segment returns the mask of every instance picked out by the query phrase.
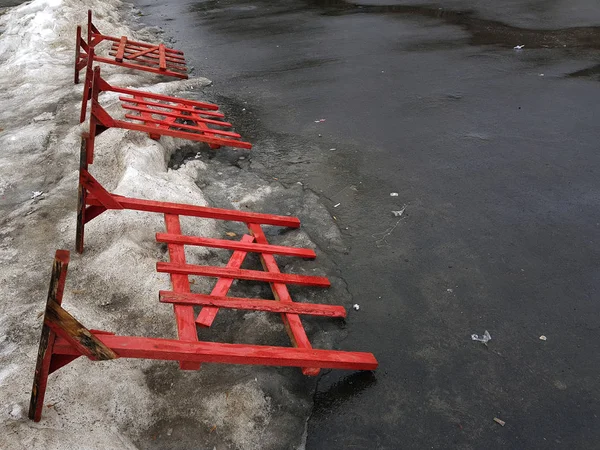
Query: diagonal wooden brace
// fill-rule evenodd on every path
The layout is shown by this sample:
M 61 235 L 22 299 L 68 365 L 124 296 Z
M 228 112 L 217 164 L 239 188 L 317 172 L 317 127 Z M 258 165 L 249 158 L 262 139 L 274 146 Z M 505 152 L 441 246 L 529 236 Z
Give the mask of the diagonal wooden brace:
M 200 326 L 205 327 L 210 327 L 214 320 L 219 309 L 219 308 L 212 306 L 207 306 L 202 308 L 202 309 L 195 322 Z M 211 293 L 214 296 L 226 296 L 234 280 L 231 278 L 219 278 L 216 283 Z M 243 263 L 246 256 L 247 252 L 243 250 L 235 250 L 226 266 L 228 269 L 239 269 Z M 243 244 L 251 244 L 255 239 L 250 235 L 244 235 L 240 242 Z
M 298 314 L 283 313 L 281 316 L 292 343 L 296 347 L 306 349 L 311 349 L 312 347 Z M 285 283 L 273 282 L 270 285 L 275 299 L 285 303 L 290 303 L 293 301 Z M 275 275 L 281 273 L 274 256 L 270 254 L 261 254 L 261 261 L 264 268 L 267 272 Z M 260 224 L 248 224 L 248 228 L 258 244 L 269 244 Z M 305 375 L 314 376 L 319 375 L 320 369 L 315 367 L 303 367 L 301 372 Z

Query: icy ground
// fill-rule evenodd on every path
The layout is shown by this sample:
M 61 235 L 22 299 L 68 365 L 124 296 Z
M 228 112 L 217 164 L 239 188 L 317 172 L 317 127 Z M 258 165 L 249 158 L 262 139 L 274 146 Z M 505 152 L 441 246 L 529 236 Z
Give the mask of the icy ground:
M 75 26 L 85 23 L 87 8 L 93 8 L 97 27 L 106 34 L 156 41 L 158 30 L 124 25 L 136 12 L 119 0 L 35 0 L 6 12 L 0 19 L 0 449 L 218 448 L 273 449 L 302 447 L 316 380 L 302 376 L 298 369 L 205 364 L 199 372 L 179 371 L 177 363 L 135 360 L 94 363 L 81 358 L 50 376 L 42 421 L 36 424 L 26 418 L 52 257 L 57 248 L 70 249 L 72 254 L 64 301 L 65 307 L 86 326 L 126 334 L 175 337 L 172 306 L 158 304 L 157 291 L 171 286 L 166 275 L 155 273 L 155 261 L 166 259 L 165 247 L 155 243 L 154 234 L 165 229 L 160 215 L 127 211 L 104 213 L 86 227 L 86 252 L 81 256 L 74 252 L 79 135 L 86 128 L 77 124 L 82 85 L 72 85 Z M 108 189 L 123 195 L 205 205 L 217 200 L 220 206 L 318 218 L 326 245 L 342 247 L 339 232 L 315 196 L 298 186 L 287 190 L 275 181 L 267 182 L 240 168 L 202 158 L 188 158 L 174 169 L 168 163 L 185 146 L 186 152 L 206 152 L 207 148 L 164 137 L 158 143 L 139 133 L 109 130 L 97 139 L 96 159 L 91 171 Z M 279 345 L 290 345 L 278 315 L 221 311 L 212 330 L 202 331 L 201 339 Z M 323 251 L 316 262 L 281 259 L 282 266 L 295 272 L 330 276 L 333 286 L 329 291 L 294 290 L 297 300 L 312 296 L 322 303 L 352 304 L 344 283 Z M 157 92 L 202 96 L 197 92 L 210 81 L 194 75 L 189 81 L 167 81 L 157 84 L 156 76 L 105 66 L 102 73 L 112 83 L 124 86 L 146 86 Z M 317 319 L 304 321 L 309 336 L 316 347 L 329 348 L 340 333 L 340 323 Z M 239 225 L 196 219 L 183 221 L 184 233 L 220 237 L 226 232 L 244 233 Z M 273 243 L 316 247 L 303 230 L 285 231 L 268 230 Z M 189 262 L 218 264 L 226 260 L 227 252 L 198 249 L 188 252 Z M 251 296 L 269 296 L 268 286 L 246 283 L 233 286 L 232 294 Z M 114 95 L 101 98 L 113 114 L 120 114 Z M 207 293 L 209 280 L 197 278 L 193 288 Z M 251 258 L 246 267 L 258 267 L 258 261 Z

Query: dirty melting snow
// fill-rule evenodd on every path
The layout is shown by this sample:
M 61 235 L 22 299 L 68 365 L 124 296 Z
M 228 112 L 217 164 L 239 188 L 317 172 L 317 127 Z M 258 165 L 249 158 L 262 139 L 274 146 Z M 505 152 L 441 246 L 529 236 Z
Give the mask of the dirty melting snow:
M 139 40 L 157 40 L 156 30 L 146 28 L 134 31 L 122 25 L 130 7 L 117 0 L 34 0 L 2 15 L 0 24 L 0 294 L 0 449 L 72 448 L 107 449 L 149 447 L 158 438 L 158 448 L 170 448 L 167 439 L 182 439 L 176 433 L 191 433 L 199 437 L 194 446 L 201 448 L 280 448 L 301 445 L 302 431 L 295 424 L 304 422 L 311 406 L 309 399 L 291 396 L 291 383 L 299 381 L 288 369 L 274 369 L 252 382 L 259 369 L 233 368 L 204 369 L 199 372 L 180 372 L 176 363 L 130 360 L 94 364 L 83 357 L 50 376 L 42 420 L 38 425 L 26 419 L 50 268 L 54 251 L 59 247 L 73 251 L 64 299 L 65 307 L 85 325 L 118 333 L 175 337 L 172 307 L 157 303 L 157 290 L 171 288 L 166 274 L 155 273 L 155 262 L 165 257 L 165 249 L 156 245 L 154 233 L 165 230 L 161 215 L 129 211 L 104 213 L 86 227 L 86 253 L 81 257 L 74 252 L 79 135 L 85 128 L 77 123 L 82 85 L 72 85 L 75 26 L 85 23 L 87 8 L 93 8 L 97 27 L 108 35 L 126 35 Z M 178 170 L 168 170 L 167 161 L 182 142 L 167 137 L 156 143 L 143 134 L 111 129 L 98 138 L 93 173 L 108 189 L 122 195 L 206 205 L 206 199 L 195 183 L 199 173 L 208 169 L 200 160 L 189 161 Z M 205 78 L 157 83 L 153 75 L 128 72 L 104 65 L 103 73 L 110 83 L 126 86 L 150 86 L 154 92 L 171 93 L 210 83 Z M 218 232 L 213 221 L 183 219 L 184 232 L 210 236 Z M 103 100 L 111 113 L 120 114 L 116 96 L 106 95 Z M 206 250 L 198 249 L 188 257 L 193 264 L 208 256 Z M 283 442 L 273 429 L 288 430 Z M 163 390 L 155 385 L 179 380 Z M 179 420 L 189 425 L 181 429 L 171 423 Z M 274 397 L 285 398 L 285 407 L 275 403 Z M 251 199 L 240 196 L 240 205 Z M 267 186 L 259 193 L 269 195 Z M 199 280 L 195 287 L 206 288 Z M 222 376 L 222 385 L 213 379 Z

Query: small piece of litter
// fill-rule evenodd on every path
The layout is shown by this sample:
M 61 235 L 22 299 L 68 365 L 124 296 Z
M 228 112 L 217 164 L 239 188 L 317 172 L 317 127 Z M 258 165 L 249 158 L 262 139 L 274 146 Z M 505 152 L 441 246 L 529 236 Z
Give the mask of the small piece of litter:
M 360 308 L 359 304 L 354 304 L 353 307 L 354 310 L 358 311 Z
M 484 335 L 480 337 L 476 334 L 472 334 L 471 337 L 473 341 L 477 341 L 481 342 L 485 344 L 489 341 L 491 340 L 491 336 L 487 330 L 485 330 Z
M 391 211 L 394 217 L 401 217 L 403 214 L 406 208 L 406 205 L 404 205 L 401 210 Z
M 539 76 L 542 77 L 545 75 L 542 73 L 540 73 Z
M 338 204 L 334 205 L 334 208 L 336 208 L 341 205 L 341 203 L 336 203 Z
M 238 235 L 234 232 L 229 231 L 231 232 L 226 232 L 225 234 L 230 237 L 234 237 Z
M 452 288 L 448 288 L 447 291 L 448 293 L 452 293 L 453 291 L 453 289 Z
M 331 148 L 328 150 L 333 151 L 337 150 L 335 149 L 337 148 Z
M 323 118 L 322 119 L 316 120 L 313 122 L 318 123 L 325 122 L 327 120 Z
M 215 431 L 217 427 L 218 426 L 214 425 L 209 432 L 210 435 L 213 431 Z
M 34 118 L 33 119 L 34 122 L 38 122 L 51 120 L 54 118 L 54 114 L 50 112 L 45 112 L 39 115 Z
M 541 340 L 546 341 L 547 339 L 548 338 L 544 335 L 542 335 L 538 338 Z
M 517 45 L 513 48 L 516 50 L 520 50 L 524 48 L 526 46 L 524 45 Z
M 167 436 L 171 436 L 173 431 L 172 427 L 171 429 L 170 427 L 167 432 Z
M 393 197 L 397 197 L 400 195 L 396 192 L 393 192 L 389 194 L 391 195 L 389 196 Z
M 496 417 L 492 420 L 497 423 L 503 427 L 504 427 L 506 422 Z
M 31 199 L 34 199 L 42 195 L 43 193 L 43 191 L 33 191 L 32 194 Z
M 195 159 L 197 159 L 201 157 L 201 153 L 199 152 L 195 155 Z

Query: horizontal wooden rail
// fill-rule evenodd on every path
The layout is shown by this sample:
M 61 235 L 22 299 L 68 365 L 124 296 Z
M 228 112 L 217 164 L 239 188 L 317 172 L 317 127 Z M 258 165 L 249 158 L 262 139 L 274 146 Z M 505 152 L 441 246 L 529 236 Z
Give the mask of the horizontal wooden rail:
M 189 114 L 185 114 L 177 112 L 165 111 L 138 106 L 126 104 L 121 104 L 122 108 L 125 109 L 145 113 L 149 113 L 153 115 L 159 115 L 167 117 L 171 117 L 176 118 L 198 122 L 202 122 L 229 128 L 233 126 L 231 123 L 212 119 L 197 117 L 193 116 Z M 191 113 L 195 113 L 197 111 L 192 109 Z M 240 137 L 240 135 L 236 133 L 236 137 Z M 180 124 L 174 124 L 174 126 L 178 126 Z M 128 118 L 133 118 L 129 116 L 125 116 Z
M 186 139 L 194 141 L 199 141 L 211 144 L 241 148 L 247 149 L 251 149 L 252 144 L 242 141 L 230 139 L 218 138 L 212 138 L 203 133 L 197 133 L 165 129 L 157 130 L 157 127 L 137 124 L 120 120 L 114 120 L 112 125 L 109 126 L 154 134 L 160 131 L 160 135 L 165 135 L 177 138 Z M 179 126 L 179 124 L 173 124 L 173 126 Z
M 181 98 L 152 93 L 145 91 L 122 88 L 116 86 L 110 85 L 104 81 L 102 87 L 102 91 L 110 91 L 123 94 L 128 94 L 134 96 L 138 96 L 151 99 L 172 102 L 176 104 L 182 104 L 194 107 L 204 108 L 210 110 L 218 110 L 219 106 L 214 104 Z
M 245 243 L 238 241 L 209 238 L 163 233 L 156 233 L 156 239 L 158 242 L 208 247 L 235 250 L 242 250 L 248 252 L 272 254 L 276 254 L 280 255 L 314 259 L 316 255 L 312 249 L 291 247 L 266 244 Z
M 298 218 L 240 211 L 191 205 L 157 201 L 124 197 L 112 194 L 111 198 L 118 202 L 120 209 L 126 209 L 150 212 L 181 215 L 233 221 L 246 223 L 251 222 L 285 227 L 296 228 L 300 227 L 300 222 Z M 88 197 L 87 204 L 94 206 L 102 206 L 106 207 L 108 206 L 96 198 Z M 108 209 L 116 209 L 109 206 Z M 95 195 L 95 191 L 90 192 Z
M 229 278 L 268 282 L 309 286 L 326 287 L 330 286 L 329 280 L 325 277 L 267 272 L 254 270 L 234 269 L 220 267 L 170 263 L 158 262 L 156 267 L 158 272 L 182 274 L 204 276 Z
M 208 306 L 233 309 L 262 311 L 276 313 L 290 313 L 306 315 L 332 317 L 346 317 L 346 311 L 344 307 L 335 305 L 314 304 L 293 302 L 291 303 L 285 303 L 274 300 L 220 296 L 216 296 L 204 294 L 188 293 L 178 293 L 170 291 L 159 291 L 159 302 L 191 305 Z
M 234 132 L 221 130 L 216 128 L 210 128 L 206 126 L 202 127 L 202 122 L 206 122 L 206 119 L 199 119 L 197 125 L 190 125 L 183 123 L 174 122 L 170 124 L 170 127 L 199 132 L 196 134 L 191 134 L 196 136 L 215 135 L 220 135 L 235 138 L 241 138 L 240 134 Z M 163 125 L 165 124 L 164 120 L 154 119 L 146 113 L 145 117 L 141 115 L 126 114 L 124 118 L 159 125 Z M 250 147 L 245 146 L 246 148 L 250 148 L 251 144 L 236 140 L 229 140 L 221 138 L 217 138 L 221 140 L 221 145 L 241 146 L 239 144 L 248 144 Z M 184 116 L 185 120 L 193 121 L 196 119 L 192 116 Z M 165 113 L 164 116 L 170 117 L 174 117 L 174 115 L 170 115 Z M 154 111 L 153 114 L 160 114 L 162 113 Z M 179 130 L 176 133 L 181 134 Z
M 304 367 L 305 366 L 323 368 L 357 370 L 375 370 L 378 365 L 377 361 L 371 353 L 293 348 L 286 348 L 270 346 L 205 342 L 193 342 L 156 338 L 118 336 L 103 334 L 94 335 L 107 347 L 111 349 L 117 356 L 125 358 L 144 358 L 162 360 L 255 365 Z M 63 338 L 58 337 L 54 343 L 54 354 L 79 355 L 78 351 Z

